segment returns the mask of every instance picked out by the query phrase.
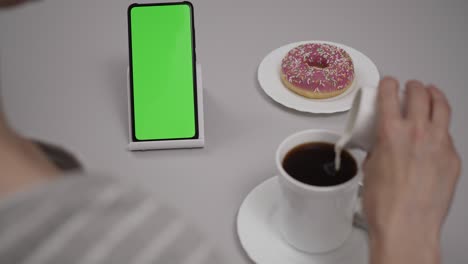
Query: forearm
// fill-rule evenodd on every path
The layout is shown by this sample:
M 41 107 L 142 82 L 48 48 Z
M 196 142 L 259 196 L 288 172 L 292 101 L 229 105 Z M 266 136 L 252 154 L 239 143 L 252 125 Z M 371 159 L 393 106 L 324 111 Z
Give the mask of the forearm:
M 0 137 L 0 164 L 2 171 L 0 174 L 0 197 L 4 195 L 18 191 L 27 187 L 52 178 L 59 174 L 60 172 L 43 154 L 33 143 L 16 136 L 8 137 Z
M 6 141 L 11 140 L 12 136 L 13 138 L 15 134 L 11 128 L 8 123 L 8 121 L 2 108 L 1 101 L 0 103 L 0 144 L 2 144 Z

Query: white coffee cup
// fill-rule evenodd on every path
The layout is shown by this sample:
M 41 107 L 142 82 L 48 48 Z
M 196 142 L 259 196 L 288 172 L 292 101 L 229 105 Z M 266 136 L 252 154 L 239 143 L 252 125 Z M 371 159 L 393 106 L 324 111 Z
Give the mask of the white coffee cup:
M 279 230 L 285 241 L 297 249 L 311 253 L 320 253 L 334 250 L 344 243 L 353 229 L 353 219 L 355 214 L 361 206 L 358 192 L 362 176 L 360 165 L 364 157 L 362 152 L 355 150 L 348 150 L 358 165 L 358 171 L 356 175 L 346 182 L 338 185 L 324 187 L 309 185 L 295 179 L 286 172 L 282 164 L 287 153 L 295 147 L 305 143 L 316 142 L 336 143 L 340 135 L 331 131 L 313 129 L 299 132 L 288 137 L 281 143 L 276 152 L 276 166 L 279 172 L 279 180 L 282 196 L 278 210 Z

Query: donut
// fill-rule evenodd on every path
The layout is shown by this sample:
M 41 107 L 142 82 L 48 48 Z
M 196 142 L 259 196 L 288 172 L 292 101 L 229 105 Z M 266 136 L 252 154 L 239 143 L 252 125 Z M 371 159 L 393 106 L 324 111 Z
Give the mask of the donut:
M 319 99 L 329 98 L 341 94 L 349 88 L 353 82 L 355 75 L 353 61 L 347 52 L 341 48 L 333 45 L 320 43 L 307 43 L 291 49 L 283 59 L 281 65 L 281 79 L 286 87 L 297 94 L 308 98 Z

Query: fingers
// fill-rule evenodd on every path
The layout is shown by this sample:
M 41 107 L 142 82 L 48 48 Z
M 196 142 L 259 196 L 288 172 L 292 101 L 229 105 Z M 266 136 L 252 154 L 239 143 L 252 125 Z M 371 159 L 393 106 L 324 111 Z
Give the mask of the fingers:
M 384 122 L 390 119 L 401 119 L 402 117 L 400 108 L 400 104 L 398 94 L 399 86 L 398 81 L 393 78 L 389 77 L 385 77 L 380 81 L 379 85 L 379 89 L 377 98 L 378 110 L 377 109 L 380 122 Z
M 448 101 L 444 94 L 439 89 L 432 85 L 425 87 L 420 81 L 409 81 L 406 85 L 407 92 L 406 95 L 406 118 L 411 121 L 421 126 L 430 122 L 440 130 L 447 131 L 450 124 L 451 109 Z M 402 119 L 402 115 L 400 105 L 398 93 L 398 81 L 390 77 L 385 77 L 380 81 L 377 99 L 377 108 L 380 124 L 386 123 L 390 120 L 397 120 Z
M 413 80 L 407 82 L 406 87 L 406 118 L 417 125 L 423 125 L 429 123 L 431 106 L 431 98 L 429 93 L 422 83 L 418 81 Z
M 432 85 L 428 86 L 428 90 L 431 96 L 432 110 L 431 122 L 436 128 L 445 131 L 449 129 L 451 114 L 451 109 L 448 101 L 446 97 L 439 89 Z

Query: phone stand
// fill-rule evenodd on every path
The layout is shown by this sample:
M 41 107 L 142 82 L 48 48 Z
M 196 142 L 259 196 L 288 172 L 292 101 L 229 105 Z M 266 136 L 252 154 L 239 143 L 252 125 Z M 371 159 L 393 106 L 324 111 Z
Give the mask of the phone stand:
M 134 141 L 133 131 L 132 126 L 132 118 L 131 101 L 130 81 L 129 68 L 127 68 L 127 86 L 129 131 L 129 139 L 128 150 L 133 151 L 143 150 L 166 149 L 191 148 L 200 148 L 204 147 L 204 125 L 203 102 L 203 89 L 202 82 L 201 65 L 197 63 L 196 67 L 197 85 L 198 126 L 198 138 L 194 139 L 170 140 L 144 141 Z

